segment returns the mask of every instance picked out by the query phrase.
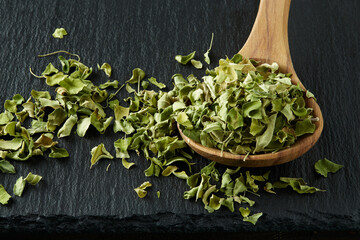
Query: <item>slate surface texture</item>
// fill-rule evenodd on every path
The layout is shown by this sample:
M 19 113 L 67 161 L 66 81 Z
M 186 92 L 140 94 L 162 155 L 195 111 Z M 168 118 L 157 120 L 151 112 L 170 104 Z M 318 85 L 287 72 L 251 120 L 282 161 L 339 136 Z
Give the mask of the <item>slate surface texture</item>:
M 327 191 L 308 195 L 300 195 L 288 189 L 281 190 L 275 195 L 262 193 L 260 197 L 250 196 L 257 202 L 251 211 L 265 213 L 256 226 L 243 222 L 237 206 L 234 214 L 225 209 L 209 215 L 200 202 L 183 200 L 183 192 L 187 190 L 186 183 L 174 177 L 146 178 L 143 173 L 148 164 L 143 157 L 131 156 L 137 166 L 129 171 L 123 167 L 119 159 L 101 161 L 90 170 L 90 149 L 103 141 L 110 152 L 115 154 L 112 143 L 122 135 L 112 133 L 111 129 L 101 136 L 92 131 L 83 138 L 73 136 L 60 140 L 59 146 L 67 148 L 71 156 L 67 159 L 59 160 L 43 157 L 35 157 L 26 162 L 14 162 L 17 172 L 13 175 L 0 174 L 0 182 L 11 194 L 13 185 L 19 176 L 25 176 L 30 171 L 43 176 L 43 180 L 35 187 L 28 187 L 21 198 L 14 196 L 9 205 L 0 207 L 0 231 L 5 232 L 193 232 L 224 231 L 228 232 L 251 231 L 297 231 L 360 230 L 359 188 L 360 152 L 360 109 L 359 100 L 360 84 L 359 57 L 360 1 L 318 1 L 305 0 L 292 2 L 289 21 L 289 42 L 294 66 L 299 77 L 307 88 L 315 94 L 324 116 L 325 124 L 323 134 L 315 147 L 302 157 L 290 163 L 264 169 L 251 169 L 255 175 L 271 170 L 271 181 L 283 176 L 302 177 L 311 185 Z M 219 58 L 235 54 L 245 42 L 254 22 L 259 2 L 240 0 L 212 1 L 128 0 L 87 1 L 69 0 L 8 1 L 0 0 L 0 104 L 17 93 L 29 98 L 31 89 L 54 91 L 43 82 L 31 76 L 29 72 L 30 66 L 35 73 L 41 73 L 49 61 L 56 62 L 56 57 L 38 58 L 37 55 L 58 50 L 66 50 L 79 54 L 84 63 L 95 68 L 97 63 L 109 62 L 113 68 L 113 78 L 123 82 L 130 78 L 132 68 L 141 67 L 146 73 L 171 87 L 171 76 L 177 72 L 186 76 L 191 73 L 201 78 L 205 70 L 197 70 L 190 66 L 183 66 L 175 62 L 174 56 L 197 50 L 197 58 L 201 59 L 209 44 L 211 33 L 215 34 L 214 43 L 210 56 L 212 60 L 210 67 L 216 67 Z M 346 167 L 325 179 L 315 173 L 313 166 L 316 161 L 325 157 Z M 145 199 L 139 199 L 133 189 L 148 180 L 154 184 Z M 64 27 L 69 33 L 62 39 L 54 39 L 51 35 L 56 27 Z M 206 159 L 195 155 L 194 172 L 209 163 Z M 97 83 L 107 80 L 103 73 L 97 73 Z M 126 91 L 121 92 L 119 99 L 126 97 Z M 155 196 L 158 190 L 162 193 L 159 199 Z

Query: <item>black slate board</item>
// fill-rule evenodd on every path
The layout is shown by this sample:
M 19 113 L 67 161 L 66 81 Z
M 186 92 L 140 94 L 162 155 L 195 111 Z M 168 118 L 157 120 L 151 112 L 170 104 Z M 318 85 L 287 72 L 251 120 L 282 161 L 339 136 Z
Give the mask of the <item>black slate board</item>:
M 360 89 L 359 52 L 360 2 L 355 0 L 349 1 L 304 1 L 292 1 L 289 22 L 289 40 L 294 66 L 304 85 L 316 95 L 326 122 L 322 136 L 316 146 L 305 155 L 293 162 L 271 168 L 251 170 L 256 174 L 271 170 L 271 179 L 275 180 L 282 176 L 302 177 L 310 184 L 327 191 L 310 195 L 299 195 L 289 190 L 279 191 L 277 195 L 263 193 L 253 208 L 254 212 L 265 212 L 256 226 L 243 222 L 239 212 L 231 213 L 225 210 L 208 215 L 202 204 L 183 200 L 182 195 L 187 188 L 185 183 L 174 177 L 147 179 L 142 172 L 148 165 L 144 158 L 133 155 L 132 160 L 138 165 L 129 171 L 123 168 L 119 160 L 103 160 L 90 170 L 90 149 L 102 141 L 114 155 L 113 142 L 121 136 L 110 132 L 99 137 L 94 130 L 83 139 L 73 136 L 60 140 L 60 146 L 67 148 L 71 157 L 64 160 L 56 160 L 38 156 L 26 162 L 15 162 L 17 173 L 13 175 L 0 174 L 0 182 L 10 192 L 17 178 L 25 175 L 30 171 L 43 176 L 43 180 L 37 187 L 28 187 L 21 198 L 14 197 L 8 206 L 0 206 L 0 232 L 138 232 L 267 231 L 360 230 L 359 188 L 359 149 L 358 144 L 360 139 L 358 93 Z M 198 59 L 207 50 L 212 31 L 215 35 L 214 45 L 210 56 L 212 60 L 210 67 L 215 67 L 219 58 L 232 55 L 239 50 L 247 38 L 257 13 L 258 1 L 162 1 L 158 0 L 152 1 L 7 1 L 1 0 L 0 5 L 0 65 L 1 103 L 18 92 L 28 98 L 31 89 L 52 91 L 44 82 L 31 76 L 28 70 L 30 66 L 35 73 L 40 73 L 49 61 L 57 58 L 38 59 L 35 55 L 62 49 L 77 53 L 81 56 L 84 63 L 95 68 L 97 63 L 109 62 L 113 68 L 113 78 L 125 82 L 131 75 L 131 70 L 136 67 L 144 69 L 146 73 L 171 87 L 171 76 L 175 73 L 181 73 L 186 76 L 191 73 L 201 77 L 205 71 L 179 65 L 174 60 L 175 54 L 186 54 L 197 49 Z M 313 169 L 314 162 L 325 157 L 344 165 L 344 169 L 326 179 L 316 174 Z M 154 184 L 146 199 L 139 199 L 132 189 L 148 179 Z M 64 27 L 70 34 L 63 39 L 54 39 L 51 35 L 56 27 Z M 194 170 L 198 170 L 209 162 L 197 156 L 193 159 L 198 163 Z M 158 189 L 161 193 L 160 200 L 155 196 Z M 99 79 L 106 80 L 103 74 L 98 74 Z M 118 98 L 125 98 L 125 90 Z M 111 163 L 108 173 L 105 167 Z

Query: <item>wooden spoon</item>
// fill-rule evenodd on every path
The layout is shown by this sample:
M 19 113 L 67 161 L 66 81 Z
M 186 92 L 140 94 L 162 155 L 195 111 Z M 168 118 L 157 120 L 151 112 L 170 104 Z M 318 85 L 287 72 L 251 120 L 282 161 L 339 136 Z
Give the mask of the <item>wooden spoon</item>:
M 292 73 L 292 84 L 299 84 L 301 88 L 305 89 L 295 72 L 291 59 L 288 41 L 288 18 L 291 0 L 261 0 L 257 16 L 253 27 L 249 37 L 243 47 L 239 52 L 241 55 L 268 63 L 277 62 L 279 66 L 280 71 L 286 73 Z M 321 111 L 314 99 L 310 98 L 305 98 L 306 106 L 313 109 L 313 116 L 320 120 L 315 122 L 316 128 L 314 134 L 308 134 L 301 137 L 289 148 L 273 153 L 251 155 L 247 156 L 244 162 L 245 155 L 236 155 L 229 152 L 222 152 L 217 149 L 205 147 L 185 136 L 178 125 L 178 128 L 182 137 L 193 150 L 204 157 L 222 164 L 232 166 L 255 167 L 263 167 L 277 165 L 291 161 L 299 157 L 304 154 L 316 143 L 320 136 L 323 129 L 323 119 Z

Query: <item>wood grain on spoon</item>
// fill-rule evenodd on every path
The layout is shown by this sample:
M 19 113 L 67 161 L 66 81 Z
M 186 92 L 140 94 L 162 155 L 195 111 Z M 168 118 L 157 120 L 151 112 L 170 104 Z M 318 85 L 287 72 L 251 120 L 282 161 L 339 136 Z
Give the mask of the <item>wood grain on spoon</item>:
M 276 62 L 279 64 L 279 71 L 286 73 L 292 73 L 292 84 L 300 84 L 300 87 L 306 90 L 296 74 L 291 59 L 288 41 L 288 18 L 291 0 L 261 0 L 257 16 L 253 27 L 249 37 L 243 47 L 239 52 L 243 56 L 269 63 Z M 313 98 L 305 98 L 306 106 L 314 109 L 312 115 L 320 120 L 315 122 L 316 128 L 315 133 L 305 135 L 296 140 L 295 144 L 289 148 L 281 150 L 275 153 L 259 154 L 247 156 L 244 162 L 245 155 L 236 155 L 229 152 L 221 152 L 221 150 L 205 147 L 185 136 L 178 125 L 179 130 L 182 137 L 193 150 L 204 157 L 222 164 L 232 166 L 257 167 L 263 167 L 277 165 L 291 161 L 306 153 L 316 143 L 320 136 L 323 129 L 323 118 L 320 108 Z

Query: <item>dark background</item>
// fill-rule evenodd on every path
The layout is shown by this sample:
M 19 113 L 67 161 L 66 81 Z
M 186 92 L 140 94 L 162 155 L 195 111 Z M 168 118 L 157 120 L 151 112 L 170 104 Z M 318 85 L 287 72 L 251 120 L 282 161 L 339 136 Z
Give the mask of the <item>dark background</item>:
M 283 176 L 302 177 L 311 185 L 327 191 L 308 195 L 300 195 L 288 189 L 281 190 L 275 195 L 264 193 L 259 197 L 251 197 L 257 202 L 251 211 L 265 213 L 256 226 L 243 222 L 237 206 L 235 214 L 224 210 L 210 214 L 203 208 L 203 203 L 184 200 L 182 196 L 187 187 L 185 182 L 174 177 L 146 178 L 142 172 L 149 166 L 145 159 L 134 154 L 131 159 L 137 165 L 129 171 L 123 167 L 119 159 L 101 161 L 90 170 L 90 149 L 102 142 L 114 156 L 113 142 L 122 136 L 108 129 L 105 135 L 98 136 L 93 130 L 83 138 L 73 136 L 60 140 L 59 146 L 67 149 L 71 156 L 67 159 L 58 160 L 45 157 L 35 157 L 25 162 L 14 162 L 17 172 L 13 175 L 0 174 L 0 182 L 11 194 L 13 185 L 19 176 L 26 176 L 29 171 L 43 176 L 43 180 L 35 187 L 28 186 L 21 198 L 13 197 L 9 205 L 0 207 L 0 231 L 10 233 L 16 232 L 55 233 L 86 233 L 179 232 L 188 233 L 215 232 L 307 232 L 311 238 L 313 231 L 343 231 L 347 233 L 360 230 L 359 185 L 359 97 L 360 84 L 359 55 L 360 1 L 321 1 L 301 0 L 292 2 L 289 19 L 289 43 L 294 67 L 303 84 L 316 95 L 324 117 L 324 130 L 318 143 L 305 155 L 293 162 L 269 168 L 251 170 L 255 175 L 271 170 L 271 181 Z M 83 63 L 96 69 L 96 63 L 109 62 L 113 69 L 112 79 L 117 79 L 121 83 L 129 79 L 133 68 L 140 67 L 146 72 L 148 77 L 153 76 L 171 88 L 171 76 L 177 72 L 187 76 L 192 73 L 201 78 L 206 68 L 197 70 L 190 66 L 182 66 L 173 59 L 175 55 L 197 51 L 196 58 L 202 60 L 203 54 L 209 47 L 211 32 L 215 35 L 210 57 L 212 61 L 210 67 L 215 68 L 219 59 L 237 53 L 245 42 L 255 19 L 259 2 L 234 0 L 222 1 L 80 1 L 0 1 L 0 64 L 1 104 L 18 92 L 28 99 L 31 89 L 55 91 L 40 80 L 32 77 L 29 72 L 30 67 L 39 75 L 50 61 L 57 64 L 56 57 L 38 58 L 37 55 L 58 50 L 66 50 L 80 55 Z M 315 173 L 313 166 L 316 161 L 325 157 L 346 167 L 325 179 Z M 153 185 L 145 199 L 139 199 L 133 189 L 148 179 Z M 63 39 L 53 39 L 52 34 L 56 27 L 64 27 L 69 33 Z M 208 164 L 208 160 L 195 156 L 195 171 Z M 93 81 L 98 84 L 108 79 L 99 71 Z M 128 95 L 123 90 L 119 96 L 120 100 Z M 162 193 L 159 200 L 155 194 L 158 190 Z M 105 168 L 111 163 L 108 173 Z

